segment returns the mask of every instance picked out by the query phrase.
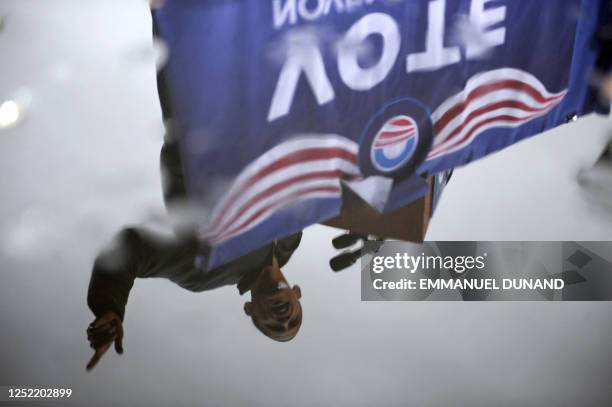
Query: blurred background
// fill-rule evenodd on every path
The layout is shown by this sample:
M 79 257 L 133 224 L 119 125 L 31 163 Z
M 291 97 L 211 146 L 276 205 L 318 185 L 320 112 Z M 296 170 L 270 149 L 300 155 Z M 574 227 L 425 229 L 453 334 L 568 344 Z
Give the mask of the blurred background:
M 258 333 L 241 309 L 244 298 L 233 287 L 192 295 L 166 281 L 138 281 L 129 300 L 125 322 L 125 355 L 109 352 L 93 373 L 84 372 L 91 353 L 84 332 L 92 317 L 85 300 L 92 262 L 100 247 L 125 223 L 153 222 L 164 216 L 159 176 L 159 154 L 163 131 L 155 84 L 155 64 L 163 58 L 164 46 L 152 44 L 150 15 L 145 0 L 1 0 L 0 5 L 0 297 L 0 385 L 65 386 L 74 390 L 72 399 L 57 404 L 104 405 L 286 405 L 550 406 L 612 406 L 612 307 L 609 303 L 361 303 L 358 266 L 334 275 L 326 263 L 335 254 L 330 240 L 340 232 L 319 225 L 306 230 L 302 245 L 285 269 L 289 281 L 303 287 L 304 326 L 295 341 L 276 344 Z M 587 189 L 578 182 L 578 174 L 595 163 L 612 133 L 612 121 L 589 116 L 455 171 L 431 224 L 427 240 L 612 240 L 612 204 L 599 189 Z

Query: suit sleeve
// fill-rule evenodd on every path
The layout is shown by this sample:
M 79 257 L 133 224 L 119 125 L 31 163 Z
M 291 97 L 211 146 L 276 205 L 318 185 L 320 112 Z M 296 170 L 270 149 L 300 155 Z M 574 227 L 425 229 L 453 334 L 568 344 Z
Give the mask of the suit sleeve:
M 298 247 L 301 241 L 302 236 L 302 232 L 300 232 L 282 239 L 279 239 L 276 244 L 275 253 L 277 259 L 280 267 L 283 267 L 289 260 L 295 251 Z
M 123 320 L 129 294 L 136 278 L 162 277 L 168 279 L 187 289 L 193 289 L 197 270 L 194 264 L 200 249 L 195 241 L 179 240 L 175 237 L 157 234 L 144 229 L 126 228 L 119 233 L 110 246 L 99 254 L 94 263 L 93 269 L 89 286 L 87 301 L 90 308 L 97 317 L 110 311 L 117 313 Z

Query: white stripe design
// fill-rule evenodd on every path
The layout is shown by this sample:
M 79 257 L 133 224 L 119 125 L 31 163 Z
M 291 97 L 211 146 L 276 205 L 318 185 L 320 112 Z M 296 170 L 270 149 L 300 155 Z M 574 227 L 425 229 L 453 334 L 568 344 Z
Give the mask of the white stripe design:
M 279 210 L 286 207 L 308 199 L 318 198 L 341 197 L 340 179 L 354 180 L 360 178 L 360 172 L 357 163 L 358 144 L 351 140 L 337 135 L 309 135 L 287 141 L 269 150 L 246 167 L 240 174 L 227 192 L 214 208 L 209 223 L 200 230 L 200 236 L 215 245 L 243 233 L 255 227 Z
M 438 107 L 432 116 L 436 133 L 433 146 L 427 159 L 437 158 L 464 148 L 485 131 L 497 127 L 517 127 L 529 121 L 542 116 L 561 103 L 567 91 L 556 93 L 549 92 L 541 82 L 528 72 L 510 68 L 504 68 L 475 75 L 469 79 L 464 90 L 448 99 Z

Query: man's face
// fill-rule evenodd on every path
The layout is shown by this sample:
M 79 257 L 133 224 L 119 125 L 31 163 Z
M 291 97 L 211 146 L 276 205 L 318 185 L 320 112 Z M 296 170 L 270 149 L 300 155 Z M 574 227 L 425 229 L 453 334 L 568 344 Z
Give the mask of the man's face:
M 279 341 L 289 341 L 297 334 L 302 322 L 302 311 L 300 302 L 301 294 L 299 286 L 290 287 L 278 266 L 276 259 L 274 259 L 272 265 L 268 266 L 260 273 L 251 290 L 252 301 L 245 303 L 244 309 L 246 314 L 252 317 L 254 323 L 261 332 L 272 339 Z

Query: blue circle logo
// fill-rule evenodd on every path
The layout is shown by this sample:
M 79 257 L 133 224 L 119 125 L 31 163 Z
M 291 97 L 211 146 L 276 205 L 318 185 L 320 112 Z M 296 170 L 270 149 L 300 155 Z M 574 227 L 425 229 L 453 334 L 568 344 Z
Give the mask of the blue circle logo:
M 433 140 L 433 126 L 428 108 L 418 101 L 411 98 L 404 98 L 390 102 L 373 115 L 363 130 L 360 140 L 359 163 L 362 173 L 367 176 L 374 176 L 379 175 L 397 179 L 401 179 L 412 176 L 427 156 Z
M 382 127 L 375 136 L 371 148 L 371 157 L 372 163 L 376 168 L 382 172 L 391 172 L 403 166 L 413 155 L 418 144 L 418 127 L 415 121 L 411 117 L 404 115 L 398 115 L 388 120 Z

